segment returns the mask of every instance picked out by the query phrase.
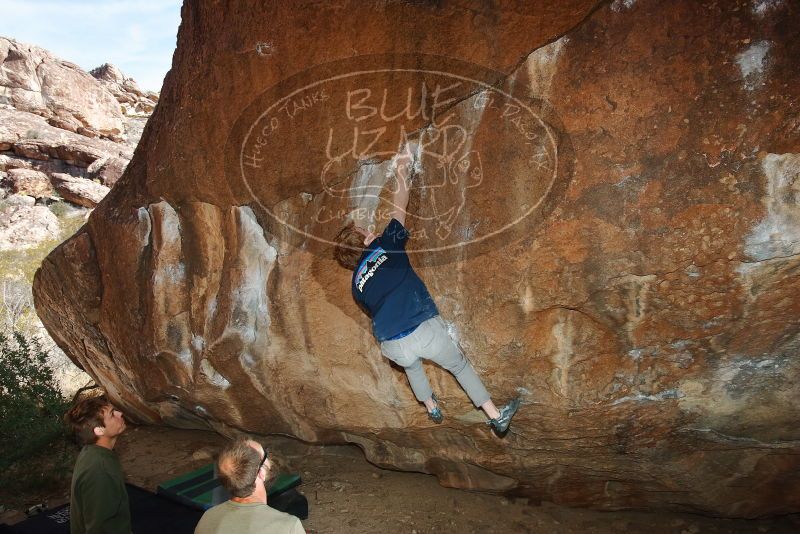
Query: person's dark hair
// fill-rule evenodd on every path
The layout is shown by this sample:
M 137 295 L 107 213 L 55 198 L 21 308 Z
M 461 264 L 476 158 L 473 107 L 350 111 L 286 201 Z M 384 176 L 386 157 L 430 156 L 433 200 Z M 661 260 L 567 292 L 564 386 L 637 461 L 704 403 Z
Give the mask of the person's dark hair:
M 334 257 L 340 265 L 354 271 L 357 266 L 358 261 L 362 254 L 364 249 L 364 236 L 356 230 L 354 222 L 350 221 L 347 225 L 342 228 L 335 239 Z
M 235 497 L 248 497 L 254 493 L 257 477 L 261 464 L 261 458 L 258 453 L 250 444 L 250 440 L 243 438 L 239 438 L 226 446 L 220 453 L 217 463 L 218 476 L 223 486 Z
M 104 427 L 103 410 L 111 404 L 108 399 L 104 394 L 91 394 L 79 398 L 67 412 L 64 417 L 65 421 L 75 434 L 80 442 L 85 445 L 96 443 L 98 437 L 94 432 L 94 427 Z

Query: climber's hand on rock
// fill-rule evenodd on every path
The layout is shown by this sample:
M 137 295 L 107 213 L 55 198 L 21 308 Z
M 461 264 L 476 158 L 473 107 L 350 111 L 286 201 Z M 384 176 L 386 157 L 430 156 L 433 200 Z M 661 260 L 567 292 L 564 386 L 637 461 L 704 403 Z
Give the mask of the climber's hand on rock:
M 398 179 L 398 182 L 403 182 L 408 183 L 408 180 L 414 165 L 414 156 L 408 143 L 396 157 L 396 175 Z

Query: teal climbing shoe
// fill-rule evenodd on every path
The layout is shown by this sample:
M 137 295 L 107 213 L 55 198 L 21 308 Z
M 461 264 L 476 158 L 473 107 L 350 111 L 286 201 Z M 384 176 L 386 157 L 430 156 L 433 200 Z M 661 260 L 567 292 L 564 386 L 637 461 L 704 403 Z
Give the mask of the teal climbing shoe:
M 438 407 L 433 410 L 429 412 L 428 411 L 428 416 L 431 420 L 432 421 L 437 424 L 441 424 L 443 421 L 444 417 L 440 409 Z
M 438 405 L 438 399 L 435 394 L 432 394 L 432 400 L 436 403 L 436 407 L 432 411 L 428 412 L 428 417 L 436 424 L 442 424 L 444 417 Z
M 493 427 L 493 429 L 498 436 L 502 437 L 507 431 L 511 422 L 511 420 L 517 411 L 520 405 L 520 399 L 518 396 L 499 410 L 500 414 L 497 418 L 491 419 L 486 423 Z

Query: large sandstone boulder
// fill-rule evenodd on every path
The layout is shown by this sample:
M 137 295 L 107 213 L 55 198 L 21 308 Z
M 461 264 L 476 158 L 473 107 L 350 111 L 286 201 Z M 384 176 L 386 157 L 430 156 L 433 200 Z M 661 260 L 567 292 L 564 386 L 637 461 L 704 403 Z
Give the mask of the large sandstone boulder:
M 153 423 L 292 435 L 307 441 L 355 443 L 376 464 L 430 473 L 449 486 L 499 491 L 573 505 L 611 509 L 661 506 L 737 517 L 800 511 L 800 362 L 796 357 L 800 344 L 800 129 L 796 110 L 800 104 L 800 14 L 791 2 L 700 3 L 695 1 L 531 2 L 496 8 L 480 2 L 396 3 L 339 2 L 304 6 L 243 0 L 184 4 L 177 50 L 157 108 L 125 175 L 93 213 L 86 227 L 50 255 L 37 274 L 34 290 L 38 312 L 53 338 L 135 418 Z M 332 261 L 330 239 L 348 218 L 385 223 L 392 186 L 389 159 L 410 131 L 423 148 L 407 220 L 415 232 L 408 248 L 451 330 L 499 402 L 520 394 L 524 405 L 505 439 L 494 438 L 450 375 L 429 365 L 427 371 L 444 404 L 445 424 L 431 425 L 408 388 L 404 375 L 380 355 L 366 319 L 350 297 L 349 274 Z
M 51 123 L 61 128 L 80 133 L 117 137 L 125 131 L 119 103 L 99 82 L 76 65 L 52 56 L 49 52 L 36 46 L 28 45 L 0 36 L 0 102 L 10 105 L 17 109 L 38 114 L 51 119 Z
M 126 144 L 116 143 L 108 140 L 91 138 L 52 126 L 42 117 L 22 110 L 0 108 L 0 170 L 8 171 L 12 169 L 30 169 L 46 173 L 66 173 L 76 176 L 87 176 L 96 177 L 102 180 L 107 176 L 109 186 L 114 183 L 132 156 L 133 148 Z
M 88 208 L 93 208 L 105 197 L 110 188 L 88 179 L 76 177 L 61 173 L 52 173 L 51 178 L 52 184 L 57 192 L 68 202 L 80 206 Z
M 96 160 L 90 164 L 87 170 L 88 175 L 93 179 L 98 179 L 104 185 L 110 188 L 120 179 L 129 161 L 120 157 L 108 156 Z
M 12 195 L 11 202 L 7 199 L 0 208 L 0 251 L 22 250 L 34 247 L 45 241 L 56 239 L 60 235 L 61 227 L 57 217 L 45 206 L 33 205 L 15 201 L 12 197 L 25 198 L 17 195 Z M 32 197 L 27 197 L 32 201 Z
M 7 180 L 10 190 L 14 193 L 26 195 L 36 198 L 49 197 L 53 195 L 53 188 L 46 174 L 35 170 L 18 168 L 9 170 Z

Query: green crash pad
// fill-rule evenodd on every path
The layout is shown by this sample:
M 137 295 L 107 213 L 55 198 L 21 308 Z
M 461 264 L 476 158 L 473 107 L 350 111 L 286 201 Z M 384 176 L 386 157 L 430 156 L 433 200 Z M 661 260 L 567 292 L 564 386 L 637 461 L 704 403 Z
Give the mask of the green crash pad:
M 193 471 L 180 476 L 158 485 L 157 494 L 165 496 L 192 507 L 204 510 L 228 500 L 231 496 L 222 486 L 215 473 L 215 467 L 213 462 Z M 301 477 L 296 474 L 280 474 L 268 489 L 268 498 L 275 497 L 301 484 Z

